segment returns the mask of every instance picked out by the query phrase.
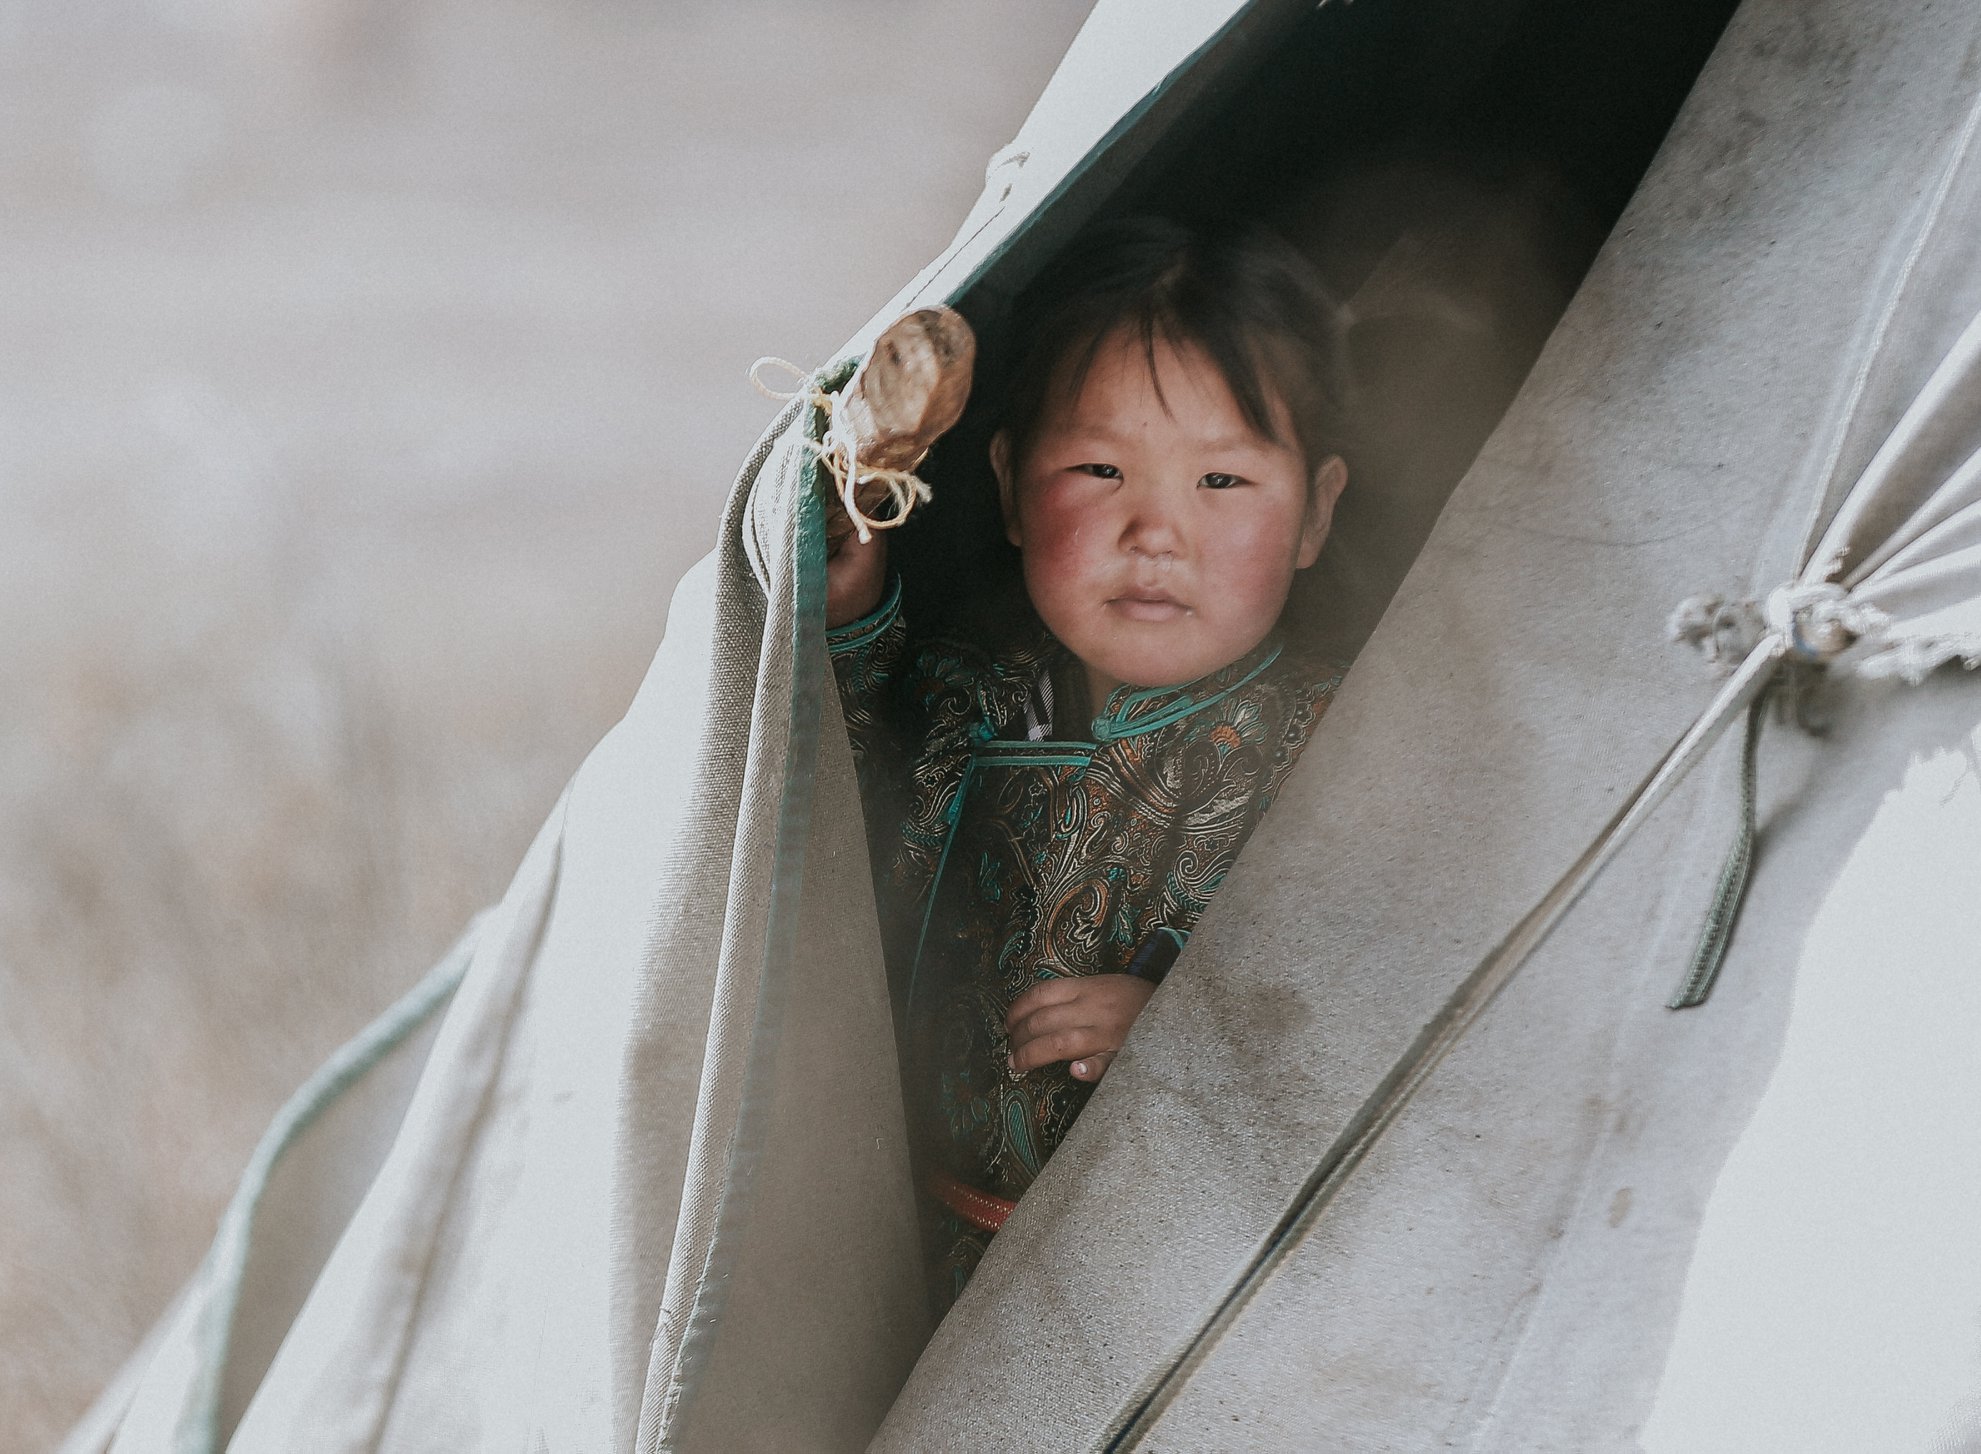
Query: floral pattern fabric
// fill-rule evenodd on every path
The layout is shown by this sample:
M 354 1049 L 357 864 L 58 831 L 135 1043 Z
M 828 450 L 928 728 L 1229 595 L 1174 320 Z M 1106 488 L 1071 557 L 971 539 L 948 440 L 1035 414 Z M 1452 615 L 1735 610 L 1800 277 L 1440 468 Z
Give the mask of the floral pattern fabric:
M 1116 689 L 1082 734 L 1030 738 L 1041 679 L 1065 678 L 1072 659 L 1043 631 L 999 653 L 944 640 L 911 651 L 897 586 L 876 612 L 827 636 L 867 804 L 909 1110 L 924 1166 L 1001 1198 L 1020 1198 L 1065 1135 L 1093 1090 L 1060 1062 L 1016 1077 L 1007 1071 L 1006 1013 L 1020 993 L 1049 977 L 1131 972 L 1161 979 L 1285 780 L 1340 680 L 1340 672 L 1269 641 L 1245 658 L 1183 687 Z M 976 1264 L 989 1235 L 937 1214 L 939 1280 L 952 1295 Z

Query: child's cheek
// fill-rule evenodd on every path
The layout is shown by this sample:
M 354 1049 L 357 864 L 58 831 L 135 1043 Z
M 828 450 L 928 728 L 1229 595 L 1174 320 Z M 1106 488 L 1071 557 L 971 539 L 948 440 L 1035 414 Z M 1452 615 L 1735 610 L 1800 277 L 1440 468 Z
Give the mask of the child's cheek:
M 1056 488 L 1048 484 L 1034 495 L 1025 528 L 1026 553 L 1040 569 L 1050 569 L 1058 580 L 1067 581 L 1070 576 L 1084 574 L 1082 563 L 1103 544 L 1104 524 L 1076 488 Z
M 1247 614 L 1277 615 L 1290 583 L 1298 538 L 1298 521 L 1287 522 L 1276 513 L 1262 513 L 1254 518 L 1232 522 L 1218 535 L 1215 549 L 1207 554 L 1207 563 L 1234 606 L 1242 605 Z

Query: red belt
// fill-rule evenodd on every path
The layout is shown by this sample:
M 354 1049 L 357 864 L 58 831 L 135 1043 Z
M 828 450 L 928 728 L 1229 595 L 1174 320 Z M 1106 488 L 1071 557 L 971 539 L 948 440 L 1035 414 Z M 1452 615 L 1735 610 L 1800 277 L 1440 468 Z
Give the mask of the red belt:
M 941 1203 L 966 1223 L 982 1231 L 996 1233 L 1016 1207 L 1016 1202 L 974 1188 L 938 1170 L 929 1174 L 928 1187 Z

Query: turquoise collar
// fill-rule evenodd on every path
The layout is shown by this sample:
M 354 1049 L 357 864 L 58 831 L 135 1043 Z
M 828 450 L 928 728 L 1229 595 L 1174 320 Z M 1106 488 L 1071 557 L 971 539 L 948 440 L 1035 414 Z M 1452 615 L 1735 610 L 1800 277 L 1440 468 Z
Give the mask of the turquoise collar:
M 1153 687 L 1119 686 L 1111 692 L 1101 712 L 1091 720 L 1091 741 L 1098 745 L 1156 731 L 1216 705 L 1255 680 L 1281 657 L 1285 645 L 1276 631 L 1242 658 L 1188 683 Z M 1050 669 L 1055 660 L 1072 660 L 1063 645 L 1040 626 L 1036 635 L 1015 649 L 996 656 L 976 695 L 982 718 L 976 731 L 980 742 L 996 738 L 1020 712 L 1040 672 Z
M 1242 658 L 1187 684 L 1157 687 L 1119 686 L 1111 693 L 1102 712 L 1092 720 L 1092 738 L 1097 743 L 1104 743 L 1164 728 L 1219 703 L 1264 673 L 1282 655 L 1283 645 L 1275 633 Z

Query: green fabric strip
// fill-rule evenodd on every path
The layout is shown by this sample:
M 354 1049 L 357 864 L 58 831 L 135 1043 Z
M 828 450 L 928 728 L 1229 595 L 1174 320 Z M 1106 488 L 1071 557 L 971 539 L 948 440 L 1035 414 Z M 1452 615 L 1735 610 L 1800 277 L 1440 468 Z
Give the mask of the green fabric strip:
M 256 1149 L 226 1210 L 202 1268 L 209 1290 L 202 1322 L 197 1385 L 173 1442 L 177 1454 L 219 1454 L 222 1386 L 259 1207 L 276 1169 L 288 1150 L 332 1104 L 450 1000 L 471 964 L 482 916 L 478 916 L 444 957 L 398 1002 L 333 1054 L 281 1107 Z
M 1213 35 L 1204 41 L 1128 111 L 1054 185 L 971 270 L 960 282 L 945 287 L 938 295 L 952 303 L 970 293 L 1004 265 L 1008 258 L 1031 240 L 1043 220 L 1055 215 L 1076 187 L 1083 186 L 1090 174 L 1106 175 L 1102 170 L 1114 149 L 1143 126 L 1192 71 L 1233 40 L 1234 33 L 1256 20 L 1263 0 L 1252 0 L 1235 11 Z M 1111 193 L 1128 170 L 1117 163 L 1107 181 Z M 934 295 L 934 286 L 954 256 L 933 271 L 926 296 Z M 1081 224 L 1099 207 L 1098 199 L 1076 214 Z M 1001 209 L 991 215 L 968 241 L 973 241 L 1002 214 Z M 1297 7 L 1287 3 L 1281 13 L 1294 14 Z
M 948 826 L 942 850 L 930 885 L 910 970 L 904 1005 L 904 1013 L 913 1007 L 919 971 L 934 909 L 962 818 L 964 806 L 980 760 L 979 756 L 972 755 L 947 812 Z
M 772 1074 L 782 1041 L 804 884 L 827 657 L 825 628 L 826 572 L 824 469 L 815 453 L 800 466 L 791 533 L 792 613 L 789 635 L 791 674 L 786 743 L 756 1002 L 741 1092 L 708 1249 L 691 1309 L 661 1440 L 662 1448 L 678 1447 L 720 1331 L 738 1247 L 750 1219 L 769 1121 Z M 816 377 L 819 389 L 831 393 L 843 386 L 853 367 L 842 364 Z M 814 406 L 807 421 L 807 438 L 815 442 L 823 436 L 828 416 Z
M 1757 833 L 1758 746 L 1762 730 L 1762 714 L 1771 693 L 1764 692 L 1749 706 L 1742 752 L 1739 822 L 1734 840 L 1721 869 L 1702 932 L 1685 975 L 1666 1006 L 1671 1010 L 1700 1006 L 1710 994 L 1722 966 L 1751 880 Z
M 973 765 L 983 767 L 1086 766 L 1091 762 L 1095 748 L 1094 744 L 1080 743 L 1057 743 L 1041 741 L 994 741 L 983 744 L 978 750 Z
M 1187 692 L 1173 705 L 1141 719 L 1133 719 L 1134 710 L 1143 703 L 1178 691 L 1175 687 L 1146 688 L 1125 696 L 1113 712 L 1095 719 L 1092 725 L 1095 742 L 1104 743 L 1157 730 L 1219 703 L 1249 683 L 1273 665 L 1282 653 L 1282 648 L 1275 646 L 1248 671 L 1220 691 L 1204 697 L 1191 696 Z
M 1046 743 L 985 738 L 977 743 L 946 813 L 948 825 L 943 847 L 929 889 L 911 966 L 905 1004 L 912 1007 L 922 958 L 934 911 L 970 791 L 981 770 L 999 767 L 1085 767 L 1090 763 L 1095 747 L 1087 743 Z
M 899 614 L 902 592 L 899 575 L 891 579 L 890 586 L 881 603 L 866 615 L 844 625 L 827 631 L 825 637 L 829 653 L 836 656 L 868 644 L 885 632 Z

